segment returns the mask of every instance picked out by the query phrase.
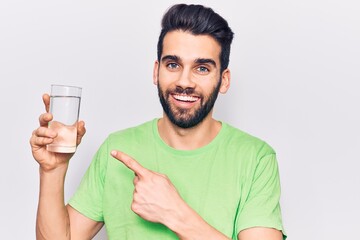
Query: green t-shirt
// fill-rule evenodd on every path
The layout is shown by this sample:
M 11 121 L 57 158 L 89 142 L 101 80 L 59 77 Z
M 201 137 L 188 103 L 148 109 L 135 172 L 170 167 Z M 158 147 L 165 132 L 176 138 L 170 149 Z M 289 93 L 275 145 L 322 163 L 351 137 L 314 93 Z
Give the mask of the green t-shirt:
M 136 215 L 130 208 L 133 197 L 133 183 L 134 173 L 123 164 L 109 155 L 112 149 L 120 150 L 131 156 L 148 169 L 167 175 L 182 197 L 205 221 L 230 238 L 237 239 L 237 234 L 244 229 L 257 226 L 269 227 L 283 230 L 279 203 L 280 193 L 280 186 L 277 162 L 275 153 L 271 147 L 264 142 L 241 131 L 225 123 L 216 137 L 206 146 L 191 151 L 177 150 L 167 145 L 161 138 L 158 132 L 157 118 L 139 126 L 119 131 L 109 135 L 96 154 L 77 191 L 68 204 L 87 217 L 96 221 L 104 221 L 109 238 L 135 240 L 143 239 L 152 240 L 163 240 L 178 239 L 174 233 L 162 224 L 149 222 Z

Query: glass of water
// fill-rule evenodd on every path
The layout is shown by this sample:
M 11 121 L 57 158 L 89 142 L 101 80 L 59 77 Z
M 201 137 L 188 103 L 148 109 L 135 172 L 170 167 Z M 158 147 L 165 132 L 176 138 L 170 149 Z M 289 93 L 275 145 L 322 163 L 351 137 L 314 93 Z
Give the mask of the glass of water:
M 57 136 L 52 143 L 47 145 L 47 150 L 52 152 L 67 153 L 72 153 L 76 151 L 77 127 L 77 123 L 79 118 L 81 95 L 82 87 L 59 85 L 51 85 L 50 104 L 50 112 L 53 116 L 53 120 L 49 123 L 49 127 L 57 132 Z

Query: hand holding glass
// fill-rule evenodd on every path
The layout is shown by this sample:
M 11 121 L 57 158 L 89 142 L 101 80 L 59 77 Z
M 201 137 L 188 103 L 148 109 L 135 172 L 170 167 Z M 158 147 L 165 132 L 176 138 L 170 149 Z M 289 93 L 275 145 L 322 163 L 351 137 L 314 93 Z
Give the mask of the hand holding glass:
M 77 128 L 77 124 L 79 117 L 81 94 L 81 87 L 58 85 L 51 85 L 50 106 L 50 112 L 53 116 L 52 120 L 49 124 L 49 128 L 50 128 L 56 131 L 58 135 L 51 144 L 47 145 L 47 150 L 52 152 L 67 153 L 72 153 L 76 151 Z

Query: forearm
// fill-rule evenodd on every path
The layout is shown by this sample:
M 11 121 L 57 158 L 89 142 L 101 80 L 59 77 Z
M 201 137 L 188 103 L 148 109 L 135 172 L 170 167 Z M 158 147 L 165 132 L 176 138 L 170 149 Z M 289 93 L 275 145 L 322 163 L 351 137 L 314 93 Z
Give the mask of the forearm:
M 210 225 L 199 215 L 192 209 L 188 206 L 186 206 L 177 217 L 170 220 L 167 226 L 173 231 L 174 231 L 181 240 L 229 240 L 229 238 L 220 232 Z
M 36 235 L 38 240 L 47 239 L 70 239 L 70 223 L 68 213 L 64 203 L 64 181 L 66 173 L 67 166 L 63 166 L 62 168 L 54 170 L 50 172 L 46 172 L 40 169 L 40 190 L 36 226 Z

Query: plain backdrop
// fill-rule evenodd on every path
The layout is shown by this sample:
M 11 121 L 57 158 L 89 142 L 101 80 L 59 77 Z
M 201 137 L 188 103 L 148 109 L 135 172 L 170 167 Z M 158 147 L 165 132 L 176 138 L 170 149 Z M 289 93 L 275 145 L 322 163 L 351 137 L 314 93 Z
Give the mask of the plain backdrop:
M 191 2 L 209 6 L 226 18 L 235 33 L 230 62 L 232 73 L 231 87 L 228 93 L 220 96 L 215 108 L 215 117 L 227 122 L 268 142 L 277 151 L 282 185 L 282 206 L 284 225 L 290 240 L 317 239 L 357 239 L 360 225 L 360 156 L 360 115 L 359 110 L 360 92 L 360 5 L 358 1 L 312 0 L 265 0 L 245 1 L 208 0 Z M 74 193 L 96 150 L 110 132 L 136 125 L 162 115 L 162 110 L 158 100 L 156 87 L 152 83 L 152 69 L 156 54 L 156 46 L 162 14 L 176 1 L 74 1 L 6 0 L 0 2 L 0 103 L 1 110 L 0 239 L 35 239 L 35 222 L 39 187 L 38 164 L 33 160 L 28 142 L 32 132 L 38 125 L 38 116 L 45 111 L 40 96 L 49 90 L 52 83 L 76 85 L 83 87 L 80 118 L 86 121 L 87 133 L 71 162 L 66 181 L 66 201 Z M 95 239 L 107 239 L 104 229 Z

